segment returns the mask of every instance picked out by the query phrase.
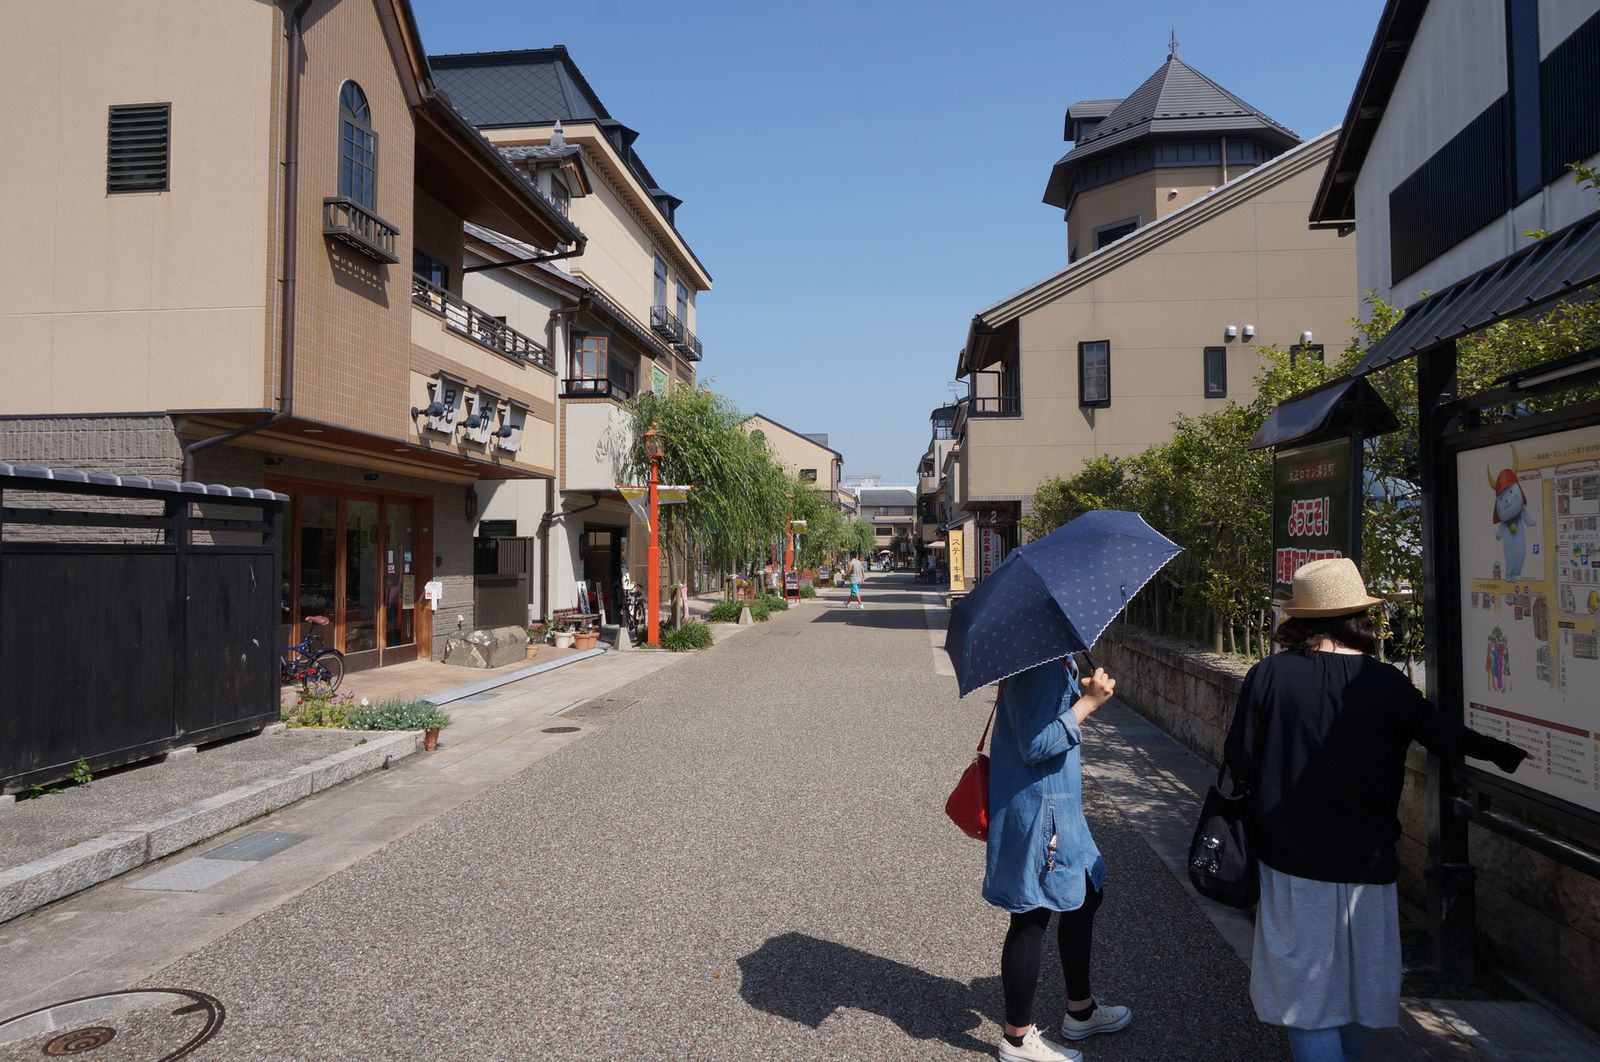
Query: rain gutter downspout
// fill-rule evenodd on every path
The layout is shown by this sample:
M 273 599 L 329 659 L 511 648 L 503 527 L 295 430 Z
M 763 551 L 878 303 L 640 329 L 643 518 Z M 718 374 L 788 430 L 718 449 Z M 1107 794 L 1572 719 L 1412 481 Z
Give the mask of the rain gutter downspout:
M 223 433 L 186 444 L 183 451 L 182 479 L 193 480 L 195 453 L 256 432 L 289 419 L 293 411 L 297 258 L 299 112 L 301 80 L 300 69 L 303 57 L 303 17 L 314 0 L 302 0 L 289 15 L 289 41 L 285 98 L 285 119 L 283 219 L 283 278 L 281 294 L 280 379 L 280 401 L 278 410 L 269 416 Z

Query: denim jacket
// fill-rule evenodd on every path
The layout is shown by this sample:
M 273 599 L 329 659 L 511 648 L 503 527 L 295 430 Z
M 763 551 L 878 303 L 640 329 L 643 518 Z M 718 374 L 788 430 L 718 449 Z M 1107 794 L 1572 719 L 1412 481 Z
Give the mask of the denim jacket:
M 1103 883 L 1107 867 L 1094 842 L 1082 810 L 1080 762 L 1081 733 L 1071 706 L 1081 693 L 1076 665 L 1069 658 L 1064 666 L 1056 662 L 1042 664 L 1008 679 L 996 710 L 991 747 L 987 864 L 983 892 L 986 901 L 1015 913 L 1042 907 L 1058 911 L 1077 909 L 1085 900 L 1086 876 L 1098 891 Z

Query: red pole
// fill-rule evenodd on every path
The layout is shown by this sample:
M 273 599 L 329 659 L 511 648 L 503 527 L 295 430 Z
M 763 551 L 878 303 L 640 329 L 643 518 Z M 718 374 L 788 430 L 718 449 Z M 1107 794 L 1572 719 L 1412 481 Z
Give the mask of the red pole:
M 647 643 L 653 645 L 660 645 L 659 617 L 660 561 L 658 489 L 658 470 L 659 454 L 650 453 L 651 463 L 649 485 L 649 509 L 650 531 L 647 572 Z

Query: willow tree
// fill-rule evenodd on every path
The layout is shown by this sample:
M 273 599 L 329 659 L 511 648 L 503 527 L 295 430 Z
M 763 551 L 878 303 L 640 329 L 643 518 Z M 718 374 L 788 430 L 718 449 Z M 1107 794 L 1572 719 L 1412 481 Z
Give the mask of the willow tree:
M 663 452 L 659 471 L 661 482 L 691 486 L 686 503 L 662 508 L 662 533 L 665 539 L 722 570 L 739 569 L 764 552 L 773 535 L 780 532 L 786 517 L 788 481 L 764 444 L 741 427 L 746 418 L 726 397 L 706 389 L 678 385 L 667 392 L 644 392 L 628 401 L 635 437 L 626 468 L 634 482 L 646 482 L 650 465 L 644 451 L 644 432 L 655 424 Z

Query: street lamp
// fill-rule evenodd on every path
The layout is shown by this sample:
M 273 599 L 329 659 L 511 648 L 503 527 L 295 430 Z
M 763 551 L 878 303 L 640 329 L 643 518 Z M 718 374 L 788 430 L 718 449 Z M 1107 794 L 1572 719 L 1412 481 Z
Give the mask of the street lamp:
M 649 541 L 647 571 L 647 644 L 660 645 L 659 615 L 660 561 L 658 503 L 659 463 L 664 454 L 664 446 L 656 425 L 654 421 L 644 435 L 644 452 L 650 462 L 649 491 Z

